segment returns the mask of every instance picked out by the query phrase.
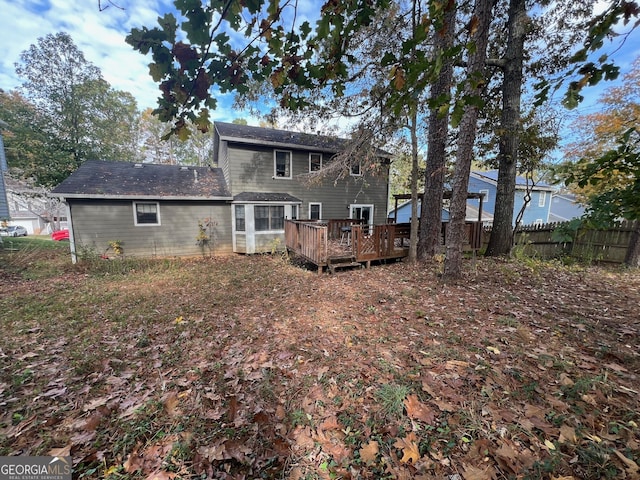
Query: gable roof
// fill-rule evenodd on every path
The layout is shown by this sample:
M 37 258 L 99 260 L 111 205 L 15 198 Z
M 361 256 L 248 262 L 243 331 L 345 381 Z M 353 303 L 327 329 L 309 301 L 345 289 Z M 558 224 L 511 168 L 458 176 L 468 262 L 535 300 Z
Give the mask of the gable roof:
M 268 128 L 234 124 L 215 121 L 214 129 L 221 140 L 238 143 L 251 144 L 284 148 L 292 148 L 318 152 L 337 153 L 347 148 L 351 141 L 343 138 Z M 378 149 L 379 156 L 390 157 L 388 152 Z
M 487 171 L 472 171 L 470 175 L 480 180 L 484 181 L 493 185 L 497 185 L 498 177 L 498 170 L 491 170 Z M 527 185 L 531 186 L 531 182 L 527 183 L 527 178 L 520 176 L 516 176 L 516 189 L 525 189 Z M 532 188 L 532 190 L 536 190 L 553 191 L 554 187 L 544 182 L 539 181 Z
M 52 195 L 65 198 L 83 198 L 152 199 L 231 200 L 232 198 L 220 168 L 186 166 L 90 160 L 85 162 L 65 180 L 52 190 Z

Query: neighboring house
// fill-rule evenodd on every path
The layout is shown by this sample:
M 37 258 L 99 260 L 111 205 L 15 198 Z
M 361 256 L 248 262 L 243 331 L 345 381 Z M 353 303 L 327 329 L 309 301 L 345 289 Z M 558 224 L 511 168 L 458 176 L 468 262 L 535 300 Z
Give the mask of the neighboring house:
M 203 252 L 202 237 L 206 238 L 206 251 L 214 253 L 254 253 L 268 251 L 284 246 L 284 219 L 304 219 L 359 218 L 371 224 L 386 222 L 388 186 L 388 162 L 383 162 L 383 173 L 378 176 L 364 176 L 358 162 L 354 162 L 350 172 L 342 179 L 329 178 L 310 184 L 306 181 L 309 175 L 322 169 L 347 143 L 344 139 L 216 122 L 214 126 L 214 167 L 195 167 L 98 161 L 88 161 L 52 191 L 56 195 L 67 202 L 73 256 L 83 247 L 103 253 L 108 251 L 110 242 L 119 242 L 125 255 L 148 256 L 183 256 L 198 255 Z
M 67 227 L 66 220 L 66 209 L 63 203 L 58 199 L 51 197 L 46 189 L 32 186 L 23 181 L 16 180 L 7 175 L 5 179 L 8 204 L 11 221 L 11 225 L 19 225 L 25 227 L 29 235 L 49 234 L 56 230 Z
M 585 211 L 585 207 L 578 202 L 575 195 L 568 193 L 555 193 L 552 195 L 549 218 L 549 223 L 556 223 L 569 221 L 575 218 L 581 217 Z
M 411 201 L 407 201 L 397 206 L 397 214 L 396 209 L 392 209 L 388 215 L 389 220 L 392 221 L 397 218 L 397 223 L 409 223 L 411 220 Z M 469 199 L 467 203 L 465 221 L 470 222 L 477 222 L 479 215 L 478 200 Z M 484 203 L 483 205 L 482 220 L 483 224 L 490 225 L 493 221 L 493 216 L 485 211 L 484 210 Z M 445 205 L 442 210 L 442 222 L 449 222 L 449 211 L 447 206 Z M 421 203 L 419 200 L 417 213 L 419 218 L 421 214 Z
M 541 182 L 533 186 L 529 184 L 531 199 L 524 212 L 521 222 L 522 225 L 535 224 L 543 224 L 548 222 L 552 195 L 554 191 L 554 187 Z M 483 206 L 483 210 L 492 215 L 495 213 L 495 205 L 497 189 L 497 184 L 498 170 L 491 170 L 489 171 L 475 171 L 471 172 L 470 177 L 468 191 L 481 193 L 484 195 Z M 517 176 L 516 181 L 515 202 L 514 206 L 513 223 L 515 225 L 516 216 L 521 209 L 524 203 L 524 198 L 527 188 L 527 180 L 523 177 Z M 477 207 L 478 201 L 474 201 Z M 468 203 L 474 202 L 469 199 Z

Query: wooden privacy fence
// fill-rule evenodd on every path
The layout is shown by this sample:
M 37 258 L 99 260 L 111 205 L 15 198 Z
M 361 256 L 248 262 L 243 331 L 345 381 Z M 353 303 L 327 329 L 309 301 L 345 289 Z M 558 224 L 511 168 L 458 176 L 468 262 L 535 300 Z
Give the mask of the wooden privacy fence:
M 585 260 L 618 263 L 623 263 L 634 228 L 633 222 L 622 222 L 608 229 L 597 230 L 580 227 L 576 230 L 570 230 L 570 222 L 557 223 L 521 226 L 515 234 L 515 243 L 523 249 L 525 253 L 538 256 L 542 258 L 554 258 L 562 256 L 571 256 Z

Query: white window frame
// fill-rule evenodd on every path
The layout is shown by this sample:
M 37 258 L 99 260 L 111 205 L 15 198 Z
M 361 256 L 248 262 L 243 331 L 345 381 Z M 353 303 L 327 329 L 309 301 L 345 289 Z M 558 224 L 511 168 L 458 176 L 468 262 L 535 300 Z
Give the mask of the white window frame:
M 478 193 L 479 193 L 484 196 L 483 200 L 483 204 L 484 203 L 488 202 L 489 198 L 489 190 L 487 189 L 480 189 Z
M 292 179 L 293 162 L 293 158 L 292 151 L 288 150 L 283 150 L 275 149 L 273 156 L 274 168 L 274 172 L 273 179 Z M 278 153 L 284 153 L 288 155 L 289 171 L 289 176 L 279 176 L 277 173 L 277 159 Z M 285 174 L 286 172 L 286 166 L 285 168 Z
M 374 204 L 350 204 L 349 207 L 349 217 L 350 219 L 354 219 L 354 209 L 366 209 L 364 208 L 370 209 L 370 217 L 368 221 L 368 225 L 372 226 L 374 223 Z
M 247 218 L 246 220 L 247 212 L 246 205 L 242 204 L 235 204 L 234 207 L 233 213 L 234 231 L 244 233 L 246 232 L 246 226 Z M 242 210 L 242 227 L 240 230 L 238 227 L 238 218 L 239 220 L 238 213 Z M 242 206 L 242 209 L 238 208 Z
M 318 152 L 310 152 L 309 155 L 309 172 L 311 173 L 322 170 L 323 166 L 323 154 Z M 315 156 L 319 157 L 319 168 L 315 170 L 312 169 L 312 157 Z
M 361 161 L 357 161 L 359 162 L 350 165 L 350 176 L 361 176 L 363 175 Z M 357 167 L 357 171 L 358 172 L 354 173 L 354 168 Z
M 147 201 L 141 201 L 139 202 L 133 202 L 133 209 L 134 225 L 143 227 L 152 226 L 160 226 L 161 222 L 160 207 L 159 202 Z M 137 205 L 155 205 L 156 209 L 156 215 L 157 223 L 138 223 L 138 216 Z
M 311 210 L 312 206 L 318 206 L 319 216 L 318 220 L 321 220 L 322 218 L 322 203 L 318 202 L 309 202 L 308 207 L 308 216 L 310 221 L 311 219 Z
M 547 192 L 545 191 L 541 191 L 539 192 L 538 201 L 538 206 L 541 207 L 545 207 L 546 201 Z
M 273 232 L 279 232 L 284 231 L 284 221 L 286 217 L 286 210 L 284 204 L 279 204 L 262 203 L 253 205 L 254 215 L 254 234 L 261 234 Z M 283 224 L 282 228 L 273 228 L 274 219 L 280 219 L 280 217 L 272 215 L 274 208 L 282 208 L 282 220 Z M 258 217 L 257 212 L 257 208 L 267 208 L 269 213 L 269 217 Z M 268 218 L 268 228 L 264 229 L 258 229 L 258 219 L 263 219 Z

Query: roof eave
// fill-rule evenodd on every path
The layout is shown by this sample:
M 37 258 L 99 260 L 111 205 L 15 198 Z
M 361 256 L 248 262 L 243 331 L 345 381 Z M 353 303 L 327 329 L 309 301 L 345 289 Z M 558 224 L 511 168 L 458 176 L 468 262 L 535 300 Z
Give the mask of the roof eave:
M 300 144 L 281 142 L 277 142 L 257 139 L 227 136 L 220 135 L 220 139 L 224 141 L 236 143 L 257 145 L 275 147 L 313 151 L 319 151 L 323 153 L 336 153 L 336 149 L 334 148 L 321 147 L 313 145 Z
M 233 196 L 196 196 L 146 195 L 116 195 L 94 194 L 89 194 L 75 193 L 71 194 L 67 193 L 51 193 L 51 196 L 66 199 L 99 199 L 122 200 L 168 200 L 211 201 L 229 201 L 233 200 Z

